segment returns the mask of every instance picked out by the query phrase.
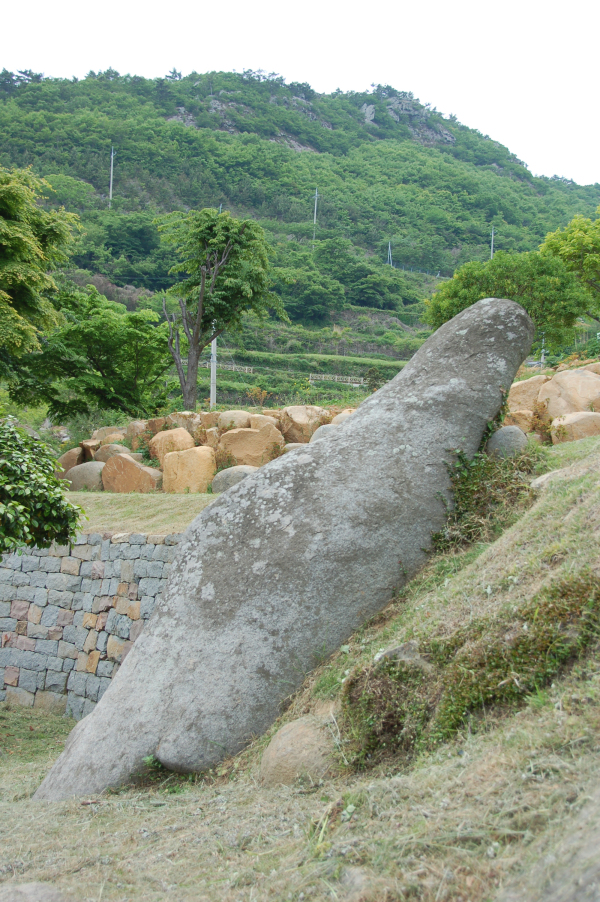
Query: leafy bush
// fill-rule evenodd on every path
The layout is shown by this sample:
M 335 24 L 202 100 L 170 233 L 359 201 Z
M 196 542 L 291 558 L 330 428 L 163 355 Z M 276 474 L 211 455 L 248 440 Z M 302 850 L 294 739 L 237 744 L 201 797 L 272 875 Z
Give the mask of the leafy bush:
M 67 501 L 63 494 L 61 483 L 54 475 L 56 462 L 48 446 L 28 435 L 8 418 L 0 421 L 0 554 L 12 551 L 22 546 L 48 547 L 53 540 L 64 545 L 75 537 L 81 509 Z

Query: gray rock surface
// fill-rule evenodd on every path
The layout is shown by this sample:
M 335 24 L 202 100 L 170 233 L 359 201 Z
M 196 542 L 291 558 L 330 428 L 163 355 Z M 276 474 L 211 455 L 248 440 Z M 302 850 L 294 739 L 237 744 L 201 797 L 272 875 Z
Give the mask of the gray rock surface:
M 515 456 L 523 452 L 527 446 L 527 435 L 517 426 L 504 426 L 499 429 L 491 436 L 486 445 L 486 450 L 487 454 L 494 457 L 505 458 Z
M 332 434 L 337 430 L 338 426 L 333 424 L 323 424 L 314 432 L 309 441 L 309 443 L 321 440 L 327 437 Z
M 431 533 L 443 528 L 451 489 L 446 462 L 455 448 L 473 455 L 531 345 L 535 328 L 522 307 L 510 301 L 486 298 L 438 329 L 394 379 L 368 398 L 336 434 L 275 459 L 216 500 L 193 521 L 180 543 L 163 598 L 96 709 L 73 729 L 65 749 L 36 794 L 37 799 L 57 800 L 122 784 L 152 754 L 167 767 L 182 772 L 200 771 L 241 750 L 253 735 L 262 733 L 278 716 L 282 704 L 321 658 L 337 649 L 364 622 L 388 603 L 396 591 L 426 562 Z
M 102 473 L 105 463 L 100 461 L 91 461 L 74 466 L 67 472 L 63 478 L 70 484 L 70 491 L 80 491 L 84 490 L 99 491 L 103 491 Z
M 256 472 L 260 468 L 249 465 L 237 465 L 218 472 L 215 476 L 212 482 L 212 489 L 213 493 L 218 494 L 223 493 L 249 476 Z

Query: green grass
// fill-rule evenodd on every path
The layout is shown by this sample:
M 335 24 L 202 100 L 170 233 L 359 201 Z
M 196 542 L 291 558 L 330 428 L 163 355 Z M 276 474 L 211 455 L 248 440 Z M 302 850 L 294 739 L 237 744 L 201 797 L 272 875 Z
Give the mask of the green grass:
M 88 519 L 82 521 L 82 533 L 133 532 L 161 534 L 183 532 L 192 521 L 216 496 L 209 494 L 173 494 L 169 493 L 141 494 L 137 493 L 121 494 L 102 492 L 69 492 L 68 499 L 83 508 Z

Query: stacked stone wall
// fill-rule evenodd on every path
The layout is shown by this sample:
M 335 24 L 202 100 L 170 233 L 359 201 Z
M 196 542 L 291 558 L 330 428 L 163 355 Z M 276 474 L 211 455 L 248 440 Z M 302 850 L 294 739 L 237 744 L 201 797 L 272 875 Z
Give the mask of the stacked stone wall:
M 122 533 L 81 535 L 73 545 L 33 549 L 0 557 L 0 700 L 67 713 L 80 720 L 93 709 L 104 693 L 162 594 L 181 534 L 157 535 Z

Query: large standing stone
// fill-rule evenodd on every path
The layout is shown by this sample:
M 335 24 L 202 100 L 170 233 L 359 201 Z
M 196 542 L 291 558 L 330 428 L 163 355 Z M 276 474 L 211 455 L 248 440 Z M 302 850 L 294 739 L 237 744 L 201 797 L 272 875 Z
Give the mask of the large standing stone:
M 444 526 L 452 490 L 446 464 L 455 448 L 472 457 L 530 347 L 535 328 L 522 307 L 510 301 L 486 298 L 438 329 L 395 378 L 367 399 L 336 434 L 278 458 L 218 498 L 192 522 L 179 545 L 164 595 L 96 709 L 74 728 L 61 755 L 35 797 L 55 800 L 119 785 L 142 766 L 144 757 L 152 754 L 167 767 L 183 772 L 203 770 L 244 747 L 251 737 L 264 731 L 280 713 L 281 705 L 322 657 L 334 651 L 363 623 L 390 602 L 395 592 L 426 562 L 430 535 Z
M 70 491 L 100 491 L 103 489 L 102 472 L 106 464 L 99 461 L 89 461 L 71 468 L 65 475 L 65 479 L 69 484 Z
M 158 459 L 162 468 L 165 455 L 170 452 L 186 450 L 194 447 L 194 440 L 186 429 L 180 427 L 175 429 L 158 432 L 149 442 L 150 457 Z
M 140 436 L 142 436 L 149 431 L 148 420 L 134 420 L 128 424 L 126 432 L 126 437 L 131 448 L 136 451 L 140 445 Z
M 164 492 L 182 493 L 186 491 L 194 493 L 205 493 L 212 481 L 216 471 L 215 456 L 214 450 L 210 446 L 193 447 L 184 451 L 170 452 L 164 456 L 163 487 Z
M 84 462 L 84 453 L 82 447 L 77 447 L 69 450 L 62 455 L 57 460 L 57 465 L 55 473 L 61 480 L 69 470 L 78 465 Z
M 280 424 L 281 430 L 287 443 L 308 443 L 313 433 L 322 425 L 330 421 L 329 412 L 323 408 L 312 405 L 297 405 L 284 408 L 281 413 Z
M 102 479 L 105 490 L 109 492 L 120 493 L 146 493 L 158 490 L 162 482 L 162 474 L 160 470 L 144 466 L 136 461 L 129 454 L 120 454 L 112 457 L 103 465 Z
M 538 397 L 539 404 L 545 405 L 547 421 L 575 412 L 592 411 L 600 412 L 600 375 L 586 369 L 572 371 L 564 371 L 556 374 L 551 380 L 541 387 Z
M 259 467 L 269 462 L 283 447 L 285 443 L 282 435 L 277 428 L 270 424 L 266 424 L 259 429 L 233 429 L 223 434 L 218 445 L 234 459 L 237 465 L 246 465 Z

